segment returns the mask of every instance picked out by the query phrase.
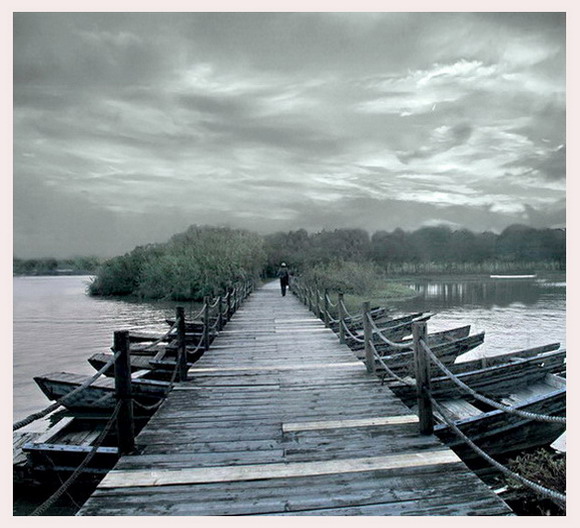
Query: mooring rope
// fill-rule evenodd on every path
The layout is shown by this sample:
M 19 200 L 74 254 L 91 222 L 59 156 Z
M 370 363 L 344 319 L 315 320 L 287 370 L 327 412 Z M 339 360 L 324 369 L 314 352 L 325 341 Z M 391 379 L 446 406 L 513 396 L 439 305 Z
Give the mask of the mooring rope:
M 566 495 L 545 487 L 530 480 L 514 472 L 494 459 L 479 447 L 468 437 L 463 433 L 455 423 L 446 416 L 445 411 L 441 405 L 429 394 L 429 397 L 433 405 L 437 410 L 447 425 L 470 447 L 480 456 L 486 460 L 490 464 L 504 474 L 511 477 L 540 494 L 561 502 L 565 504 L 566 500 Z
M 178 321 L 176 321 L 170 328 L 166 333 L 153 342 L 141 348 L 141 350 L 148 350 L 156 346 L 170 336 L 173 331 L 177 329 Z
M 566 417 L 554 416 L 523 411 L 500 403 L 484 396 L 474 390 L 459 379 L 448 369 L 443 364 L 433 353 L 422 339 L 420 344 L 437 367 L 444 372 L 446 376 L 458 386 L 476 399 L 493 407 L 504 412 L 525 418 L 537 421 L 560 423 L 566 424 Z
M 71 398 L 83 390 L 87 388 L 111 367 L 118 356 L 118 352 L 91 377 L 77 387 L 43 410 L 32 414 L 25 418 L 13 424 L 13 432 L 37 420 L 46 416 L 61 406 Z
M 361 339 L 361 338 L 354 335 L 350 330 L 347 325 L 345 321 L 343 320 L 341 323 L 343 326 L 349 337 L 353 340 L 360 343 L 364 343 L 364 339 Z
M 104 428 L 97 438 L 91 450 L 71 475 L 56 492 L 33 511 L 30 515 L 33 516 L 40 516 L 58 500 L 70 487 L 76 480 L 83 470 L 91 461 L 104 440 L 106 436 L 109 432 L 119 413 L 121 406 L 121 402 L 118 402 L 112 414 Z

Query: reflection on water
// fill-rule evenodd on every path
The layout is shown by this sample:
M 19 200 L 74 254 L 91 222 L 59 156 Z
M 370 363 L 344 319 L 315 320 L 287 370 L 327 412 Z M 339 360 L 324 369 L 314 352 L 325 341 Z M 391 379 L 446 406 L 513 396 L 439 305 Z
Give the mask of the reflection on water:
M 538 279 L 484 279 L 463 278 L 459 280 L 433 280 L 411 281 L 408 285 L 418 292 L 417 298 L 400 304 L 399 308 L 403 311 L 429 311 L 437 313 L 428 323 L 429 331 L 436 331 L 467 324 L 472 324 L 472 332 L 486 331 L 485 343 L 469 355 L 472 356 L 490 355 L 555 342 L 565 345 L 565 310 L 566 286 L 564 274 L 554 277 Z

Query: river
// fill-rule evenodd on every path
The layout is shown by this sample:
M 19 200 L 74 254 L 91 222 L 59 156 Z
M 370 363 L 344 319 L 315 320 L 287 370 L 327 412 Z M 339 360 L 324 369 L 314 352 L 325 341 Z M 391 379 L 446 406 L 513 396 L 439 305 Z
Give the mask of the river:
M 90 375 L 94 372 L 87 360 L 93 353 L 107 351 L 111 345 L 114 331 L 134 328 L 163 331 L 168 328 L 163 319 L 174 315 L 176 303 L 141 303 L 115 299 L 92 298 L 85 293 L 90 280 L 89 276 L 51 276 L 47 277 L 14 277 L 13 285 L 13 417 L 15 421 L 43 408 L 49 403 L 33 381 L 33 377 L 54 371 L 66 371 Z M 481 278 L 410 280 L 407 284 L 418 292 L 416 299 L 399 304 L 400 311 L 432 311 L 437 314 L 427 324 L 432 331 L 472 324 L 472 332 L 486 331 L 485 343 L 471 353 L 475 355 L 499 353 L 558 341 L 565 345 L 565 329 L 566 283 L 564 274 L 534 280 L 516 279 L 512 280 Z M 42 421 L 29 425 L 26 430 L 42 430 L 47 426 Z M 197 308 L 187 306 L 186 314 Z

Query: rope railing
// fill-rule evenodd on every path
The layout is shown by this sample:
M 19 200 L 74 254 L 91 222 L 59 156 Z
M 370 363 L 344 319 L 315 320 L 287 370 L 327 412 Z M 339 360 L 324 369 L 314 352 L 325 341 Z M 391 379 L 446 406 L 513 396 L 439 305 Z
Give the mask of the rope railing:
M 92 376 L 80 385 L 43 410 L 32 414 L 25 418 L 13 424 L 13 432 L 31 423 L 48 415 L 60 407 L 71 398 L 87 388 L 110 368 L 113 364 L 118 355 L 115 355 L 106 363 Z
M 383 335 L 382 330 L 378 328 L 375 322 L 369 313 L 366 313 L 365 316 L 368 320 L 370 324 L 373 331 L 374 335 L 378 336 L 379 339 L 391 347 L 397 349 L 409 349 L 409 344 L 404 344 L 393 342 Z
M 371 342 L 370 344 L 372 352 L 374 357 L 385 370 L 387 374 L 396 380 L 407 385 L 411 386 L 415 386 L 414 382 L 408 379 L 403 378 L 398 375 L 390 369 L 383 359 L 379 354 L 375 347 L 374 343 Z M 383 381 L 384 383 L 384 376 Z
M 507 406 L 480 394 L 463 382 L 448 369 L 433 353 L 422 339 L 419 343 L 425 351 L 432 362 L 445 374 L 447 378 L 454 382 L 455 384 L 474 398 L 498 410 L 524 418 L 537 421 L 566 424 L 566 418 L 564 417 L 547 415 L 528 412 L 517 409 L 512 406 Z
M 153 342 L 148 345 L 143 347 L 142 349 L 143 351 L 152 349 L 153 348 L 158 345 L 166 339 L 171 335 L 173 331 L 177 329 L 177 320 L 170 328 L 166 333 Z
M 364 339 L 361 338 L 353 334 L 344 320 L 341 324 L 342 324 L 343 328 L 350 338 L 355 341 L 360 343 L 364 343 Z
M 329 295 L 326 295 L 327 301 L 330 307 L 332 308 L 336 308 L 338 307 L 338 303 L 333 303 Z
M 77 479 L 85 468 L 94 457 L 116 420 L 121 407 L 121 402 L 118 402 L 102 432 L 98 436 L 93 445 L 91 450 L 67 480 L 62 485 L 59 489 L 39 506 L 29 515 L 34 516 L 40 516 L 58 500 L 63 494 L 67 492 L 70 487 Z
M 441 416 L 443 420 L 452 431 L 458 436 L 476 453 L 494 467 L 504 474 L 514 479 L 540 494 L 560 502 L 565 505 L 566 501 L 566 495 L 545 487 L 518 474 L 508 468 L 490 456 L 473 442 L 468 436 L 464 434 L 456 424 L 450 419 L 446 415 L 444 408 L 429 394 L 429 397 L 433 405 Z

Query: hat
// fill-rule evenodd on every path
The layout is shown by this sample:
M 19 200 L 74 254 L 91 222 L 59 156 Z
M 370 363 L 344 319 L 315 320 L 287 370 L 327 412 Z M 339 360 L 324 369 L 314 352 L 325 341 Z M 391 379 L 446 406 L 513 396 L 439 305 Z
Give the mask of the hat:
M 284 263 L 283 261 L 281 264 L 282 267 L 285 267 L 286 265 L 285 261 Z

